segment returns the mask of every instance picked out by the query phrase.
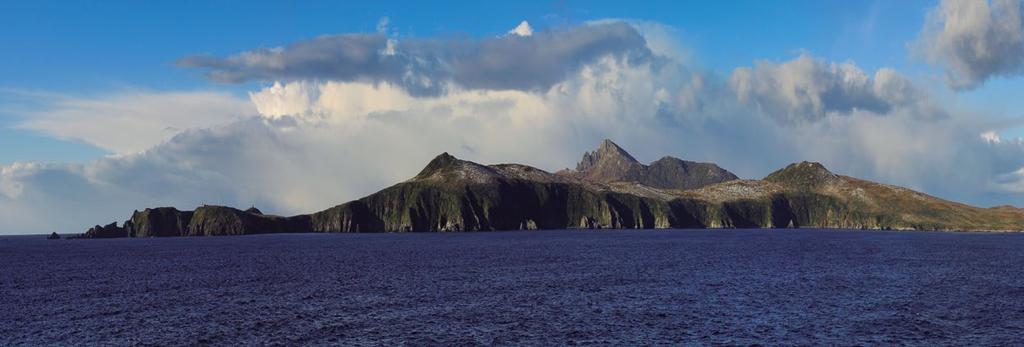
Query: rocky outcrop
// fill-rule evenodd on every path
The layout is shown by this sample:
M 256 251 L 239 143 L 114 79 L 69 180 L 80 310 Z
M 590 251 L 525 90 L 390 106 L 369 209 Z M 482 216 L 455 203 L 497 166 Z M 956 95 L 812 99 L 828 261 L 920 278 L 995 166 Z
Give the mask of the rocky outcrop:
M 61 239 L 61 236 L 55 232 L 53 232 L 46 238 L 52 240 L 56 240 Z
M 147 208 L 142 211 L 135 211 L 129 220 L 124 223 L 124 227 L 129 235 L 133 237 L 150 237 L 173 236 L 182 236 L 187 235 L 186 231 L 192 217 L 192 211 L 180 211 L 172 207 L 161 207 L 157 208 Z
M 585 155 L 576 172 L 556 174 L 519 164 L 484 165 L 459 159 L 445 152 L 435 158 L 416 176 L 366 197 L 311 214 L 288 217 L 266 215 L 254 208 L 245 211 L 223 206 L 202 206 L 191 212 L 167 207 L 137 210 L 122 228 L 114 224 L 90 228 L 83 238 L 233 235 L 298 232 L 414 232 L 599 228 L 639 229 L 662 228 L 782 228 L 793 227 L 940 230 L 1024 230 L 1024 210 L 1011 207 L 980 208 L 943 200 L 907 189 L 834 174 L 818 163 L 804 162 L 792 164 L 759 180 L 741 180 L 716 166 L 664 158 L 644 167 L 631 156 L 608 140 L 596 151 Z
M 140 211 L 135 211 L 130 219 L 124 222 L 124 227 L 118 227 L 115 222 L 103 227 L 99 226 L 90 229 L 82 236 L 86 238 L 130 237 L 203 236 L 237 235 L 269 233 L 304 232 L 312 231 L 310 215 L 287 217 L 265 215 L 258 211 L 245 211 L 223 206 L 204 205 L 193 211 L 181 211 L 171 207 L 150 208 Z
M 82 236 L 85 238 L 116 238 L 132 236 L 122 227 L 118 227 L 116 222 L 103 226 L 97 225 L 87 230 Z
M 307 232 L 312 230 L 310 222 L 311 218 L 307 215 L 302 215 L 291 217 L 285 217 L 249 212 L 222 206 L 204 206 L 197 209 L 192 213 L 192 217 L 185 231 L 187 236 L 209 236 L 299 232 Z
M 734 174 L 712 163 L 706 163 L 687 161 L 668 156 L 662 158 L 648 165 L 644 165 L 639 162 L 627 152 L 612 141 L 605 139 L 595 151 L 585 153 L 582 159 L 578 164 L 575 171 L 562 172 L 562 174 L 575 176 L 587 180 L 601 183 L 624 182 L 636 182 L 650 187 L 668 189 L 693 189 L 712 184 L 739 179 Z

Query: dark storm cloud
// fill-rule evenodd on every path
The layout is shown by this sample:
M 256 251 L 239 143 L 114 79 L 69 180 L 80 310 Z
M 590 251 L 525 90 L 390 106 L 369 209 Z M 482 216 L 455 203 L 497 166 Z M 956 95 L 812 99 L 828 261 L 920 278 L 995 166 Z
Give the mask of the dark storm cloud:
M 636 29 L 624 22 L 579 26 L 561 30 L 542 32 L 529 36 L 513 35 L 483 39 L 416 39 L 392 40 L 382 34 L 347 34 L 322 37 L 275 48 L 265 48 L 239 53 L 230 57 L 190 56 L 177 61 L 180 66 L 208 69 L 209 78 L 220 82 L 235 83 L 255 80 L 264 81 L 279 80 L 320 79 L 341 81 L 386 82 L 401 86 L 414 95 L 440 95 L 449 82 L 468 89 L 523 90 L 542 90 L 547 89 L 584 65 L 606 56 L 637 62 L 647 61 L 652 56 L 644 39 Z

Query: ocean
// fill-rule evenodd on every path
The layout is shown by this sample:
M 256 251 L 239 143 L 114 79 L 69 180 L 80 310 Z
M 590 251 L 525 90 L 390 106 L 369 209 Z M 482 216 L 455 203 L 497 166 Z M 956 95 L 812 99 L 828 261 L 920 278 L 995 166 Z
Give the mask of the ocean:
M 47 240 L 45 235 L 0 237 L 0 345 L 346 345 L 703 345 L 1024 345 L 1024 234 L 803 230 L 544 231 L 526 232 L 345 234 L 288 234 L 218 237 L 81 240 Z

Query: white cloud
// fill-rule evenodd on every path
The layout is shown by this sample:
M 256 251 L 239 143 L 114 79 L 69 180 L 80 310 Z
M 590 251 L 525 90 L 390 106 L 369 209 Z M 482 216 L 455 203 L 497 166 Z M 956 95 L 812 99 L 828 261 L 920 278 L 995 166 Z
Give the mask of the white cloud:
M 986 131 L 980 134 L 981 138 L 985 140 L 987 142 L 995 144 L 1001 143 L 1001 139 L 998 133 L 994 131 Z
M 22 177 L 34 174 L 40 164 L 36 163 L 16 163 L 6 166 L 0 167 L 0 194 L 11 199 L 16 199 L 20 197 L 24 189 L 23 184 L 18 181 Z
M 0 209 L 35 211 L 0 222 L 0 230 L 38 230 L 40 225 L 74 231 L 91 224 L 126 218 L 132 209 L 148 206 L 176 205 L 187 209 L 202 203 L 262 206 L 265 211 L 289 214 L 314 211 L 364 195 L 414 175 L 432 157 L 444 151 L 484 163 L 523 162 L 553 170 L 572 165 L 578 155 L 605 137 L 623 139 L 623 144 L 636 144 L 634 133 L 658 132 L 661 126 L 655 117 L 661 105 L 651 97 L 671 81 L 647 66 L 638 67 L 610 57 L 585 67 L 577 74 L 544 92 L 462 90 L 454 88 L 444 96 L 420 97 L 387 83 L 329 82 L 295 82 L 275 84 L 251 95 L 253 105 L 264 117 L 239 120 L 230 124 L 186 130 L 168 141 L 140 153 L 102 159 L 85 165 L 51 166 L 45 172 L 18 166 L 5 167 L 2 181 L 6 191 L 18 190 L 15 198 L 0 201 Z M 80 209 L 79 205 L 89 205 L 90 218 L 43 219 L 43 215 L 55 209 Z M 631 127 L 620 126 L 636 121 Z
M 531 36 L 533 33 L 533 29 L 527 21 L 524 20 L 513 29 L 508 32 L 509 35 L 526 36 Z
M 643 36 L 645 42 L 648 49 L 655 55 L 668 58 L 678 63 L 688 64 L 690 61 L 690 52 L 687 46 L 683 43 L 682 39 L 683 33 L 675 27 L 652 21 L 630 19 L 608 18 L 584 22 L 587 25 L 604 25 L 616 23 L 627 23 Z
M 916 50 L 930 62 L 944 66 L 949 86 L 955 89 L 974 89 L 991 77 L 1018 75 L 1024 72 L 1024 12 L 1024 4 L 1019 0 L 943 0 L 938 7 L 932 10 L 927 17 L 925 26 L 918 40 L 914 43 Z
M 203 202 L 244 206 L 255 204 L 268 212 L 287 214 L 312 212 L 368 194 L 413 175 L 434 156 L 444 151 L 483 163 L 518 162 L 553 171 L 574 165 L 583 151 L 591 149 L 603 138 L 613 138 L 643 161 L 669 154 L 692 160 L 714 161 L 744 177 L 756 179 L 786 164 L 802 160 L 821 161 L 836 172 L 912 187 L 943 197 L 977 204 L 1024 203 L 1004 175 L 1024 167 L 1024 145 L 1018 142 L 991 143 L 978 135 L 1002 128 L 982 115 L 938 106 L 911 81 L 892 70 L 882 69 L 870 74 L 850 63 L 837 64 L 803 56 L 787 63 L 765 63 L 746 70 L 750 77 L 724 79 L 668 58 L 632 63 L 611 55 L 601 56 L 543 90 L 484 90 L 445 85 L 446 94 L 421 95 L 386 81 L 297 81 L 276 83 L 250 94 L 251 105 L 261 116 L 237 119 L 221 125 L 198 124 L 145 151 L 79 164 L 17 164 L 0 167 L 0 232 L 79 231 L 92 224 L 126 219 L 135 208 L 171 205 L 189 209 Z M 945 117 L 922 116 L 928 109 L 941 109 Z M 60 218 L 49 218 L 54 211 L 66 211 Z M 793 117 L 809 117 L 812 121 L 792 121 Z
M 386 16 L 379 18 L 376 28 L 377 33 L 388 36 L 388 38 L 383 49 L 379 51 L 380 55 L 384 57 L 391 57 L 397 54 L 397 31 L 389 32 L 390 19 Z M 276 68 L 281 68 L 284 66 L 280 66 Z
M 743 67 L 735 69 L 729 79 L 730 86 L 741 102 L 753 105 L 768 114 L 789 121 L 818 120 L 829 114 L 849 114 L 856 111 L 868 111 L 880 114 L 885 114 L 896 108 L 912 105 L 921 101 L 923 95 L 903 76 L 891 69 L 879 69 L 871 76 L 852 63 L 830 63 L 802 53 L 798 58 L 781 63 L 758 61 L 753 68 Z
M 140 152 L 168 139 L 184 129 L 196 127 L 205 127 L 230 122 L 256 113 L 250 102 L 227 93 L 202 91 L 164 92 L 134 90 L 92 97 L 37 93 L 18 93 L 18 97 L 31 99 L 36 103 L 45 103 L 45 108 L 18 111 L 23 120 L 16 127 L 40 131 L 61 139 L 81 141 L 118 154 Z

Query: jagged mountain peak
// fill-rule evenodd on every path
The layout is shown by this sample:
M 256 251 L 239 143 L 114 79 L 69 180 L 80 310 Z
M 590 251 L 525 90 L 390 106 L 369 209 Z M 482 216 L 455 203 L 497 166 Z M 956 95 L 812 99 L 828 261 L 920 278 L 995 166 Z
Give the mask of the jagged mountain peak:
M 702 163 L 687 161 L 670 156 L 666 156 L 654 162 L 650 166 L 639 163 L 633 156 L 609 139 L 604 139 L 595 151 L 585 153 L 578 165 L 574 174 L 588 180 L 606 183 L 620 181 L 635 182 L 657 188 L 682 189 L 691 189 L 710 184 L 739 179 L 733 174 L 712 163 Z
M 583 157 L 576 167 L 576 171 L 586 178 L 596 181 L 604 182 L 619 181 L 628 181 L 641 174 L 644 166 L 637 161 L 634 157 L 609 139 L 605 139 L 600 144 L 596 150 L 584 153 Z
M 791 164 L 766 176 L 764 180 L 778 183 L 790 185 L 798 187 L 811 188 L 833 183 L 839 180 L 839 176 L 831 172 L 820 163 L 816 162 L 803 161 Z
M 603 155 L 618 156 L 624 157 L 635 162 L 636 160 L 634 157 L 621 147 L 609 139 L 604 139 L 600 144 L 596 152 Z
M 604 139 L 600 144 L 596 150 L 585 153 L 582 159 L 578 164 L 576 170 L 580 172 L 585 172 L 603 166 L 627 166 L 639 163 L 633 156 L 609 139 Z

